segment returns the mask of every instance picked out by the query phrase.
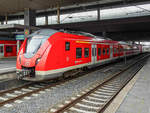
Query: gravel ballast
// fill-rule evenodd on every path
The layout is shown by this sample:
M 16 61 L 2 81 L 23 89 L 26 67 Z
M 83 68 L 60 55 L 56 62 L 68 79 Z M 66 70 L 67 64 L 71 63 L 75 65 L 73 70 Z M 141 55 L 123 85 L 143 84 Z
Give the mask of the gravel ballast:
M 105 72 L 104 70 L 98 70 L 94 72 L 90 73 L 86 75 L 75 79 L 67 82 L 65 84 L 51 88 L 48 90 L 44 90 L 44 92 L 38 93 L 38 96 L 35 96 L 31 95 L 30 98 L 26 99 L 21 99 L 22 102 L 20 103 L 9 103 L 13 106 L 11 107 L 4 107 L 4 106 L 0 108 L 0 113 L 41 113 L 49 111 L 52 107 L 67 100 L 71 97 L 78 94 L 84 89 L 84 90 L 90 87 L 96 81 L 101 81 L 103 80 L 112 74 L 116 72 L 117 68 L 119 70 L 118 66 L 119 67 L 124 67 L 124 63 L 116 63 L 109 69 L 105 68 Z M 125 65 L 130 64 L 131 61 L 127 61 L 129 62 Z

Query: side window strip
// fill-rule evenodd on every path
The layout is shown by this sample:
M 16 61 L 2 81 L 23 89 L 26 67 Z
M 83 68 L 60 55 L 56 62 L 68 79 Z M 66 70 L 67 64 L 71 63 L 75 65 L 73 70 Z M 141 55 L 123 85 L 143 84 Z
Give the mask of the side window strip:
M 82 48 L 76 48 L 76 58 L 82 58 Z
M 70 42 L 65 42 L 65 50 L 68 51 L 70 50 Z
M 84 57 L 89 57 L 89 48 L 84 48 Z

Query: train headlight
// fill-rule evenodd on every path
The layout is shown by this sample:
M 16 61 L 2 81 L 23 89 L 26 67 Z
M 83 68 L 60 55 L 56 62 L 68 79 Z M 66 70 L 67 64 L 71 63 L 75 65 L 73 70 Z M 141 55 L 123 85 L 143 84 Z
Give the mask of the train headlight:
M 36 61 L 36 66 L 38 64 L 41 59 L 42 58 L 38 58 Z

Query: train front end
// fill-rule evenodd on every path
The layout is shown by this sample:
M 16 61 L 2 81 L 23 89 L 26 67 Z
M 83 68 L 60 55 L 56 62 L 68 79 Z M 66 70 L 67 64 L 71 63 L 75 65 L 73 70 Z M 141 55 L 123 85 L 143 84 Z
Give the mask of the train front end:
M 35 81 L 39 81 L 43 79 L 37 77 L 36 74 L 36 68 L 41 69 L 45 67 L 45 64 L 44 66 L 46 59 L 45 61 L 48 52 L 49 52 L 51 46 L 49 42 L 49 38 L 58 31 L 54 30 L 48 29 L 41 29 L 43 30 L 39 30 L 32 34 L 27 37 L 21 47 L 17 57 L 16 70 L 17 78 L 19 79 Z

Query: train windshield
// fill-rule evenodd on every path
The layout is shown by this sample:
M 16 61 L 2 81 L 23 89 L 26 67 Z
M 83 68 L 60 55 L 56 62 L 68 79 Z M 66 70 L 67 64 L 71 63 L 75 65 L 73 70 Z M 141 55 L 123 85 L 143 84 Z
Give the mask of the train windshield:
M 26 58 L 29 58 L 33 57 L 36 52 L 37 52 L 44 42 L 54 34 L 59 31 L 51 29 L 42 29 L 37 31 L 36 31 L 28 36 L 27 37 L 26 51 L 24 55 Z
M 41 46 L 45 41 L 46 39 L 41 36 L 33 36 L 32 38 L 28 38 L 27 41 L 26 49 L 26 53 L 30 53 L 35 54 Z

